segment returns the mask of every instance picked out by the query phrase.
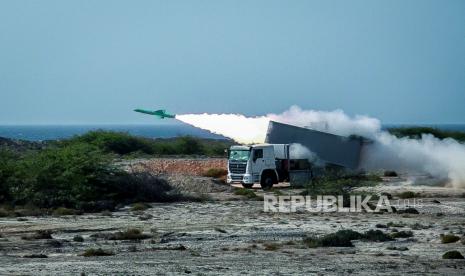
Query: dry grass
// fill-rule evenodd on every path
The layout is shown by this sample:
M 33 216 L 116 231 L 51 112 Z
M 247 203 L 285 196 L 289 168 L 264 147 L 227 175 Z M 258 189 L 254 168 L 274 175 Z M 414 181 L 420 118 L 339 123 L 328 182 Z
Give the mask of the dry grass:
M 140 202 L 138 203 L 134 203 L 131 208 L 131 211 L 143 211 L 148 209 L 152 207 L 148 204 L 146 203 L 142 203 Z
M 447 235 L 442 235 L 440 236 L 441 240 L 442 243 L 445 244 L 450 243 L 454 243 L 460 240 L 460 237 L 457 236 L 452 234 L 445 234 Z
M 52 213 L 53 216 L 63 216 L 72 215 L 76 215 L 79 213 L 76 210 L 63 207 L 58 207 L 60 208 L 56 208 Z
M 140 229 L 132 228 L 130 228 L 124 231 L 120 231 L 113 234 L 109 237 L 109 240 L 139 240 L 151 238 L 151 235 L 145 234 L 144 235 Z
M 276 243 L 266 243 L 263 245 L 265 250 L 270 251 L 275 251 L 279 249 L 280 247 L 280 245 Z
M 39 230 L 34 233 L 29 235 L 22 236 L 21 239 L 26 240 L 31 240 L 48 239 L 53 239 L 51 235 L 52 233 L 51 231 L 47 230 Z

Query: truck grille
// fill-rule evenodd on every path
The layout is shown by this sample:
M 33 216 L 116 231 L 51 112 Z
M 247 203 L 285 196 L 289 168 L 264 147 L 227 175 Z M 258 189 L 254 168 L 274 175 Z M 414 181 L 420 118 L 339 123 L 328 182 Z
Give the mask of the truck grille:
M 246 170 L 247 163 L 230 163 L 229 165 L 229 169 L 230 173 L 237 174 L 245 174 Z
M 234 181 L 242 181 L 243 177 L 242 175 L 231 175 L 231 179 Z

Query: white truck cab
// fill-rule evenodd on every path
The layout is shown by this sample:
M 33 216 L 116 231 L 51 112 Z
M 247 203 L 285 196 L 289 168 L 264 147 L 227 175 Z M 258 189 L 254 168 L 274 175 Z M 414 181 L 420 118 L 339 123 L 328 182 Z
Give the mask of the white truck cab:
M 228 171 L 227 182 L 232 183 L 236 182 L 241 183 L 244 187 L 248 188 L 252 187 L 254 183 L 260 183 L 263 188 L 268 188 L 282 180 L 280 173 L 284 163 L 289 161 L 289 146 L 285 144 L 255 144 L 257 145 L 245 146 L 231 146 L 228 152 Z

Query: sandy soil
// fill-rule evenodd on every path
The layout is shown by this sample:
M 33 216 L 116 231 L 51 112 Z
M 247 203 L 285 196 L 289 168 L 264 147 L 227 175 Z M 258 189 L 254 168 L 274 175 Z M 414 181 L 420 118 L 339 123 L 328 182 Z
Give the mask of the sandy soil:
M 465 198 L 437 198 L 441 203 L 434 203 L 429 199 L 425 201 L 419 215 L 381 214 L 358 213 L 354 214 L 326 213 L 313 214 L 304 212 L 287 214 L 263 212 L 263 202 L 238 200 L 197 203 L 153 204 L 153 208 L 143 212 L 152 216 L 149 220 L 140 220 L 140 215 L 126 210 L 112 213 L 112 216 L 94 215 L 56 217 L 28 217 L 26 222 L 10 218 L 1 220 L 0 229 L 3 237 L 0 241 L 0 274 L 60 275 L 85 273 L 90 274 L 176 274 L 193 273 L 198 275 L 211 274 L 318 274 L 347 274 L 351 273 L 371 275 L 426 274 L 463 275 L 465 271 L 465 260 L 441 260 L 442 253 L 451 250 L 458 250 L 465 254 L 465 246 L 459 243 L 441 244 L 438 236 L 443 233 L 455 233 L 463 236 L 465 224 Z M 423 225 L 426 229 L 412 230 L 415 237 L 380 243 L 356 241 L 354 248 L 306 248 L 301 241 L 304 236 L 311 234 L 317 235 L 334 232 L 340 229 L 352 229 L 360 232 L 375 228 L 375 224 L 392 222 L 405 224 L 398 230 L 410 230 L 415 223 Z M 139 242 L 129 241 L 111 241 L 101 237 L 91 238 L 94 233 L 110 233 L 136 226 L 154 237 Z M 24 240 L 20 237 L 43 229 L 52 230 L 54 239 L 62 245 L 53 244 L 47 240 Z M 113 251 L 116 255 L 105 257 L 84 257 L 79 255 L 91 247 L 99 247 Z M 46 254 L 48 258 L 22 258 L 29 254 Z M 387 250 L 388 246 L 407 247 L 407 251 Z M 73 242 L 74 235 L 82 235 L 84 242 Z M 270 243 L 277 245 L 275 249 L 265 250 Z
M 139 212 L 133 212 L 127 207 L 110 214 L 87 214 L 79 216 L 47 217 L 6 218 L 0 218 L 0 275 L 74 275 L 84 273 L 88 275 L 174 275 L 183 274 L 206 275 L 296 275 L 358 274 L 367 275 L 397 275 L 401 274 L 432 275 L 465 275 L 465 260 L 444 260 L 440 257 L 447 251 L 457 250 L 465 255 L 465 246 L 460 242 L 441 244 L 440 234 L 452 233 L 463 237 L 465 225 L 465 190 L 454 190 L 443 188 L 408 184 L 404 179 L 387 179 L 383 184 L 370 189 L 394 193 L 412 189 L 426 196 L 416 208 L 421 214 L 363 213 L 311 213 L 303 211 L 295 213 L 264 213 L 262 200 L 247 200 L 243 197 L 234 195 L 230 186 L 215 182 L 208 178 L 187 178 L 174 175 L 169 179 L 179 187 L 188 187 L 188 183 L 195 183 L 193 190 L 200 190 L 210 196 L 211 201 L 167 204 L 152 204 L 152 208 Z M 354 241 L 354 247 L 306 248 L 301 240 L 306 236 L 327 234 L 342 229 L 350 229 L 361 232 L 377 228 L 390 234 L 394 230 L 410 230 L 415 234 L 410 238 L 402 238 L 387 242 L 374 242 Z M 129 228 L 138 228 L 151 237 L 140 241 L 108 240 L 108 234 Z M 25 240 L 21 238 L 37 230 L 51 230 L 53 240 Z M 113 252 L 114 256 L 87 257 L 80 256 L 88 248 L 101 248 Z M 298 190 L 289 189 L 285 183 L 277 189 L 286 194 L 297 194 Z M 387 224 L 395 221 L 397 227 L 375 228 L 377 224 Z M 24 258 L 32 254 L 44 254 L 48 258 Z M 265 195 L 257 184 L 253 190 L 260 196 Z M 77 234 L 83 237 L 83 242 L 72 241 Z M 393 201 L 399 209 L 405 208 L 405 204 Z M 391 247 L 404 248 L 394 251 Z

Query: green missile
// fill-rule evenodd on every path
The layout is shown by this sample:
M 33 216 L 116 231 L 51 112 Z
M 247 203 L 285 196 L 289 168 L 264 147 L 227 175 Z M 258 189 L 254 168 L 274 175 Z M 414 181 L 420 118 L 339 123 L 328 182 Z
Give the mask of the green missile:
M 161 119 L 168 118 L 175 118 L 176 115 L 174 115 L 166 113 L 166 110 L 160 110 L 152 111 L 140 109 L 136 109 L 133 111 L 137 112 L 150 115 L 153 115 Z

